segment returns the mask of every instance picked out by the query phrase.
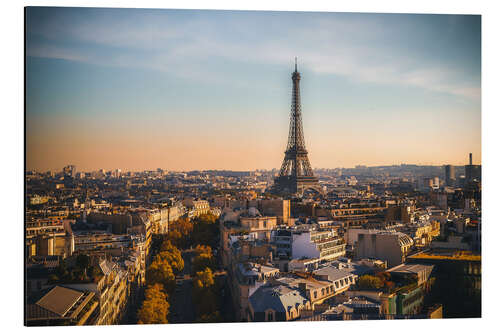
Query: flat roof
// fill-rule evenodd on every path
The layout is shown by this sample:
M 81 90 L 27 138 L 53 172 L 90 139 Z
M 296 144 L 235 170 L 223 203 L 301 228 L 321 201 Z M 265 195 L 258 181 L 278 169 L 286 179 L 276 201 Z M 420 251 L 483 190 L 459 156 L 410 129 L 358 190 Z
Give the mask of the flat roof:
M 434 266 L 433 265 L 417 264 L 402 264 L 387 270 L 387 272 L 404 273 L 416 273 L 428 270 L 432 270 Z
M 292 263 L 315 263 L 321 261 L 321 258 L 304 258 L 302 259 L 293 259 L 289 262 Z
M 40 299 L 36 304 L 45 309 L 55 313 L 63 317 L 71 308 L 85 293 L 78 291 L 59 286 L 56 286 Z
M 418 253 L 408 257 L 408 258 L 417 259 L 443 260 L 455 260 L 460 261 L 458 260 L 469 261 L 481 261 L 481 255 L 478 254 L 468 253 L 458 251 L 454 253 Z
M 329 279 L 333 282 L 343 279 L 350 276 L 354 276 L 353 272 L 347 269 L 339 269 L 335 267 L 329 266 L 328 266 L 313 271 L 314 274 L 319 275 L 327 275 Z
M 259 264 L 249 263 L 249 265 L 246 265 L 242 263 L 238 263 L 238 267 L 242 274 L 247 275 L 255 275 L 255 276 L 259 275 L 259 273 L 267 273 L 275 271 L 275 272 L 279 272 L 279 269 L 271 266 L 261 265 Z M 261 268 L 261 271 L 259 272 L 259 268 Z

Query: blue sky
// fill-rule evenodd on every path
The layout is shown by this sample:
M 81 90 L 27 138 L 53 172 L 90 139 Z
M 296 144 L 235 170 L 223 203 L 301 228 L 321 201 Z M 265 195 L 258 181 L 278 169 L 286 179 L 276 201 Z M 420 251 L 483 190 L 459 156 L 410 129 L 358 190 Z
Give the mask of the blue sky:
M 297 55 L 302 76 L 301 89 L 305 138 L 313 167 L 346 167 L 360 164 L 373 165 L 403 163 L 434 164 L 465 164 L 470 151 L 479 163 L 481 152 L 481 16 L 228 11 L 61 8 L 33 8 L 28 8 L 26 29 L 27 77 L 27 167 L 41 170 L 58 169 L 70 162 L 86 170 L 102 168 L 132 170 L 163 168 L 173 170 L 279 168 L 287 141 L 293 59 Z

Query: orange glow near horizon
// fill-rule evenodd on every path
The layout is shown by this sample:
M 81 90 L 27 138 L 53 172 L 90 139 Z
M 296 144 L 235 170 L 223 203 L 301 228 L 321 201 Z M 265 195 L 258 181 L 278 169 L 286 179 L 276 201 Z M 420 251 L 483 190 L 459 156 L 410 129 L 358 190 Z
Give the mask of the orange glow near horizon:
M 105 119 L 91 121 L 59 116 L 57 120 L 27 117 L 27 142 L 26 161 L 28 170 L 60 170 L 64 165 L 73 164 L 81 171 L 120 169 L 126 171 L 152 170 L 158 168 L 169 170 L 199 170 L 218 169 L 235 170 L 278 169 L 283 159 L 287 136 L 287 126 L 282 124 L 272 133 L 272 126 L 252 129 L 242 125 L 236 125 L 231 129 L 214 126 L 198 126 L 194 123 L 192 132 L 173 127 L 157 119 L 136 120 L 133 127 L 128 121 Z M 397 140 L 401 133 L 371 133 L 360 126 L 355 132 L 347 128 L 326 132 L 313 131 L 312 127 L 305 129 L 306 143 L 313 168 L 328 168 L 401 164 L 438 165 L 448 164 L 457 165 L 468 165 L 468 153 L 472 152 L 475 165 L 481 162 L 480 135 L 463 135 L 461 141 L 454 144 L 439 132 L 433 135 L 407 134 L 405 140 Z

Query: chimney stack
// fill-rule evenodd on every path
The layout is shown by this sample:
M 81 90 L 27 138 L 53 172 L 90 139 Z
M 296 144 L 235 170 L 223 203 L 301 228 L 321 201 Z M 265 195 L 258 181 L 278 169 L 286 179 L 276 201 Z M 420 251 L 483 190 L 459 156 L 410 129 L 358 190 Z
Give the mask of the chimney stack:
M 472 153 L 470 153 L 469 156 L 469 165 L 470 165 L 474 164 L 472 162 Z

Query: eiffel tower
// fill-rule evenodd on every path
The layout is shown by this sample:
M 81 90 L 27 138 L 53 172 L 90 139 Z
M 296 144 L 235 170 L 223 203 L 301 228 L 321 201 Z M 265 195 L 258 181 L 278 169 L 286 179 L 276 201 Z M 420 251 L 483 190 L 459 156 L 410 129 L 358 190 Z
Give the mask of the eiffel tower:
M 283 194 L 302 194 L 305 189 L 311 188 L 321 193 L 322 192 L 317 179 L 314 175 L 308 159 L 308 153 L 305 147 L 302 122 L 300 95 L 300 74 L 297 70 L 297 60 L 295 57 L 295 70 L 292 74 L 293 87 L 292 96 L 292 100 L 288 141 L 283 162 L 280 171 L 279 176 L 275 178 L 274 191 Z

